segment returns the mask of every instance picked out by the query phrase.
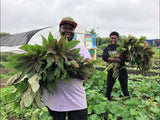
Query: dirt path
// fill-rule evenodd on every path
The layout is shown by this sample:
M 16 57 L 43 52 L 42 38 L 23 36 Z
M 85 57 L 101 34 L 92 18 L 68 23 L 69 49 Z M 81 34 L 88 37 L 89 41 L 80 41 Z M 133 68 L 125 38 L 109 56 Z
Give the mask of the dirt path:
M 128 72 L 128 74 L 137 74 L 135 75 L 141 74 L 147 76 L 155 76 L 160 75 L 160 73 L 156 72 L 149 72 L 151 71 L 144 73 L 140 72 L 142 71 L 136 70 L 127 70 Z M 95 68 L 100 71 L 104 71 L 106 69 L 104 68 Z M 153 68 L 157 70 L 160 69 L 160 68 L 156 67 L 158 68 Z
M 0 81 L 0 88 L 4 88 L 5 86 L 5 84 L 7 80 L 2 80 L 4 81 Z
M 4 75 L 6 75 L 12 70 L 7 70 L 3 67 L 0 67 L 0 73 Z M 5 84 L 7 80 L 3 79 L 0 79 L 0 88 L 6 87 L 5 86 Z

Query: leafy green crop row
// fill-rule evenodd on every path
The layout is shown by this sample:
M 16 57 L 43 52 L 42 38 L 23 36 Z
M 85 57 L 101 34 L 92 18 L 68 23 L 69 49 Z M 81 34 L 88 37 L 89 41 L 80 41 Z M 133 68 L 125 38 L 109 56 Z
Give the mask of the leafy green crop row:
M 157 76 L 149 77 L 140 75 L 136 78 L 134 75 L 133 77 L 138 80 L 136 81 L 129 80 L 129 89 L 131 97 L 131 99 L 125 99 L 125 97 L 123 97 L 119 98 L 119 97 L 122 93 L 121 94 L 120 86 L 117 79 L 111 95 L 115 97 L 110 101 L 105 97 L 106 87 L 106 78 L 107 74 L 106 72 L 98 71 L 98 72 L 97 76 L 93 76 L 89 81 L 90 82 L 85 82 L 84 89 L 85 87 L 88 104 L 88 114 L 89 120 L 104 120 L 104 118 L 107 118 L 107 120 L 159 120 L 160 118 L 160 88 L 160 84 L 156 83 L 159 81 L 159 76 Z M 21 120 L 45 120 L 51 120 L 51 117 L 49 117 L 47 109 L 44 106 L 42 110 L 41 110 L 37 108 L 30 108 L 21 110 L 20 107 L 15 107 L 16 101 L 16 99 L 12 101 L 14 102 L 8 103 L 7 98 L 8 100 L 7 95 L 14 91 L 15 87 L 9 87 L 1 89 L 1 114 L 2 120 L 8 120 L 7 116 L 9 115 L 15 118 L 19 118 Z M 17 99 L 21 96 L 16 95 Z M 132 79 L 132 76 L 128 76 L 131 77 Z
M 106 88 L 106 82 L 107 72 L 101 71 L 97 71 L 97 75 L 89 79 L 88 82 L 84 82 L 84 86 L 86 93 L 88 105 L 88 119 L 91 120 L 103 120 L 107 117 L 107 120 L 160 120 L 160 84 L 159 76 L 144 76 L 140 74 L 138 75 L 129 74 L 129 81 L 128 85 L 130 94 L 131 95 L 131 99 L 127 99 L 124 97 L 120 97 L 122 94 L 118 80 L 116 82 L 112 91 L 112 95 L 113 97 L 111 101 L 107 100 L 105 96 Z M 8 102 L 10 98 L 6 97 L 16 89 L 13 87 L 8 87 L 6 88 L 1 88 L 0 91 L 0 109 L 1 107 L 0 114 L 0 120 L 10 120 L 12 117 L 12 120 L 52 120 L 52 119 L 49 115 L 46 107 L 42 107 L 44 108 L 42 110 L 38 108 L 25 108 L 21 110 L 17 103 L 19 101 L 15 100 L 20 98 L 20 96 L 16 94 L 15 98 L 12 102 Z M 157 52 L 159 52 L 159 48 L 156 48 L 156 52 L 154 55 L 158 56 Z M 6 78 L 9 74 L 5 76 Z M 105 65 L 104 63 L 103 66 Z
M 105 96 L 106 82 L 106 73 L 104 72 L 99 72 L 97 76 L 92 77 L 90 81 L 94 81 L 85 84 L 86 93 L 87 93 L 88 104 L 89 116 L 89 120 L 104 120 L 104 118 L 107 118 L 107 120 L 159 120 L 160 118 L 160 102 L 159 104 L 160 98 L 160 85 L 155 81 L 158 81 L 159 76 L 151 77 L 143 77 L 145 76 L 140 77 L 141 81 L 129 81 L 129 90 L 131 95 L 131 99 L 127 99 L 124 97 L 119 98 L 119 96 L 121 96 L 120 86 L 117 80 L 113 89 L 112 94 L 115 98 L 114 98 L 110 101 L 109 102 Z

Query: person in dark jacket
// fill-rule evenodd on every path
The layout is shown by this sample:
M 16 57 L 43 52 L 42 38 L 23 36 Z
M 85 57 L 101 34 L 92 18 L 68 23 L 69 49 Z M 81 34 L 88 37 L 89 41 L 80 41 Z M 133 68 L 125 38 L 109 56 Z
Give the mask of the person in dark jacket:
M 115 62 L 119 62 L 120 64 L 119 76 L 119 80 L 123 94 L 125 95 L 123 96 L 128 96 L 129 98 L 128 85 L 128 74 L 126 69 L 121 67 L 125 66 L 125 62 L 123 61 L 119 58 L 120 54 L 118 54 L 116 58 L 114 58 L 110 56 L 112 52 L 115 56 L 117 54 L 116 52 L 116 48 L 120 46 L 117 43 L 117 42 L 119 38 L 119 33 L 114 31 L 115 32 L 111 32 L 110 35 L 110 44 L 106 47 L 104 48 L 102 57 L 105 62 L 111 62 L 109 63 Z M 108 70 L 107 81 L 107 87 L 106 96 L 108 99 L 109 100 L 111 99 L 111 95 L 112 89 L 116 80 L 117 79 L 112 77 L 113 73 L 113 69 L 109 69 L 111 70 Z

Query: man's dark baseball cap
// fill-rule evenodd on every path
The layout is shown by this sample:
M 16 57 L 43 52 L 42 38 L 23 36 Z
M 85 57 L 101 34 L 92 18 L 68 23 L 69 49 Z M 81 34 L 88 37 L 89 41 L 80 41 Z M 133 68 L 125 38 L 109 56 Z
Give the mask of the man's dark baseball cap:
M 62 21 L 60 23 L 60 28 L 61 26 L 62 25 L 66 23 L 71 24 L 75 29 L 77 25 L 77 23 L 70 17 L 66 17 L 62 18 Z

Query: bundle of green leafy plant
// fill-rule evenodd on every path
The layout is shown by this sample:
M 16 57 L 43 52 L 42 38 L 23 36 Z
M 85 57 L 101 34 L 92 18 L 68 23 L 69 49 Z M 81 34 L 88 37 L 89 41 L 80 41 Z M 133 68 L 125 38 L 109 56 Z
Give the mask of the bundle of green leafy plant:
M 116 49 L 118 55 L 120 52 L 120 56 L 118 57 L 122 60 L 120 61 L 129 62 L 129 64 L 133 66 L 133 65 L 137 65 L 136 66 L 140 71 L 145 72 L 149 71 L 150 70 L 152 66 L 152 62 L 151 59 L 153 56 L 154 52 L 152 50 L 152 46 L 151 48 L 145 40 L 144 42 L 145 37 L 140 37 L 140 39 L 138 39 L 133 36 L 129 35 L 126 39 L 122 41 L 121 45 Z M 114 63 L 109 64 L 107 68 L 106 69 L 108 70 L 113 68 L 113 77 L 116 78 L 119 76 L 119 75 L 118 71 L 120 70 L 119 67 L 120 67 L 120 63 L 116 62 L 112 62 Z M 111 57 L 117 57 L 112 54 L 111 53 Z M 130 60 L 128 61 L 128 57 Z M 122 66 L 121 70 L 123 68 Z
M 86 80 L 91 76 L 94 74 L 96 74 L 96 70 L 95 70 L 93 65 L 97 63 L 99 61 L 93 60 L 95 61 L 88 61 L 90 60 L 79 55 L 80 48 L 74 49 L 74 47 L 80 42 L 76 41 L 68 41 L 63 35 L 59 41 L 55 40 L 50 32 L 47 40 L 45 37 L 42 36 L 43 42 L 42 41 L 42 46 L 40 45 L 24 45 L 19 48 L 25 51 L 25 53 L 23 54 L 17 54 L 9 57 L 8 59 L 10 60 L 6 66 L 8 68 L 13 68 L 18 71 L 18 73 L 8 80 L 6 86 L 8 86 L 15 85 L 16 89 L 17 90 L 12 93 L 15 94 L 21 94 L 21 98 L 20 103 L 21 108 L 26 107 L 28 107 L 33 104 L 41 108 L 42 107 L 41 100 L 43 93 L 43 89 L 47 89 L 48 91 L 49 92 L 53 94 L 54 89 L 56 85 L 62 79 L 69 83 L 70 77 L 77 77 Z

